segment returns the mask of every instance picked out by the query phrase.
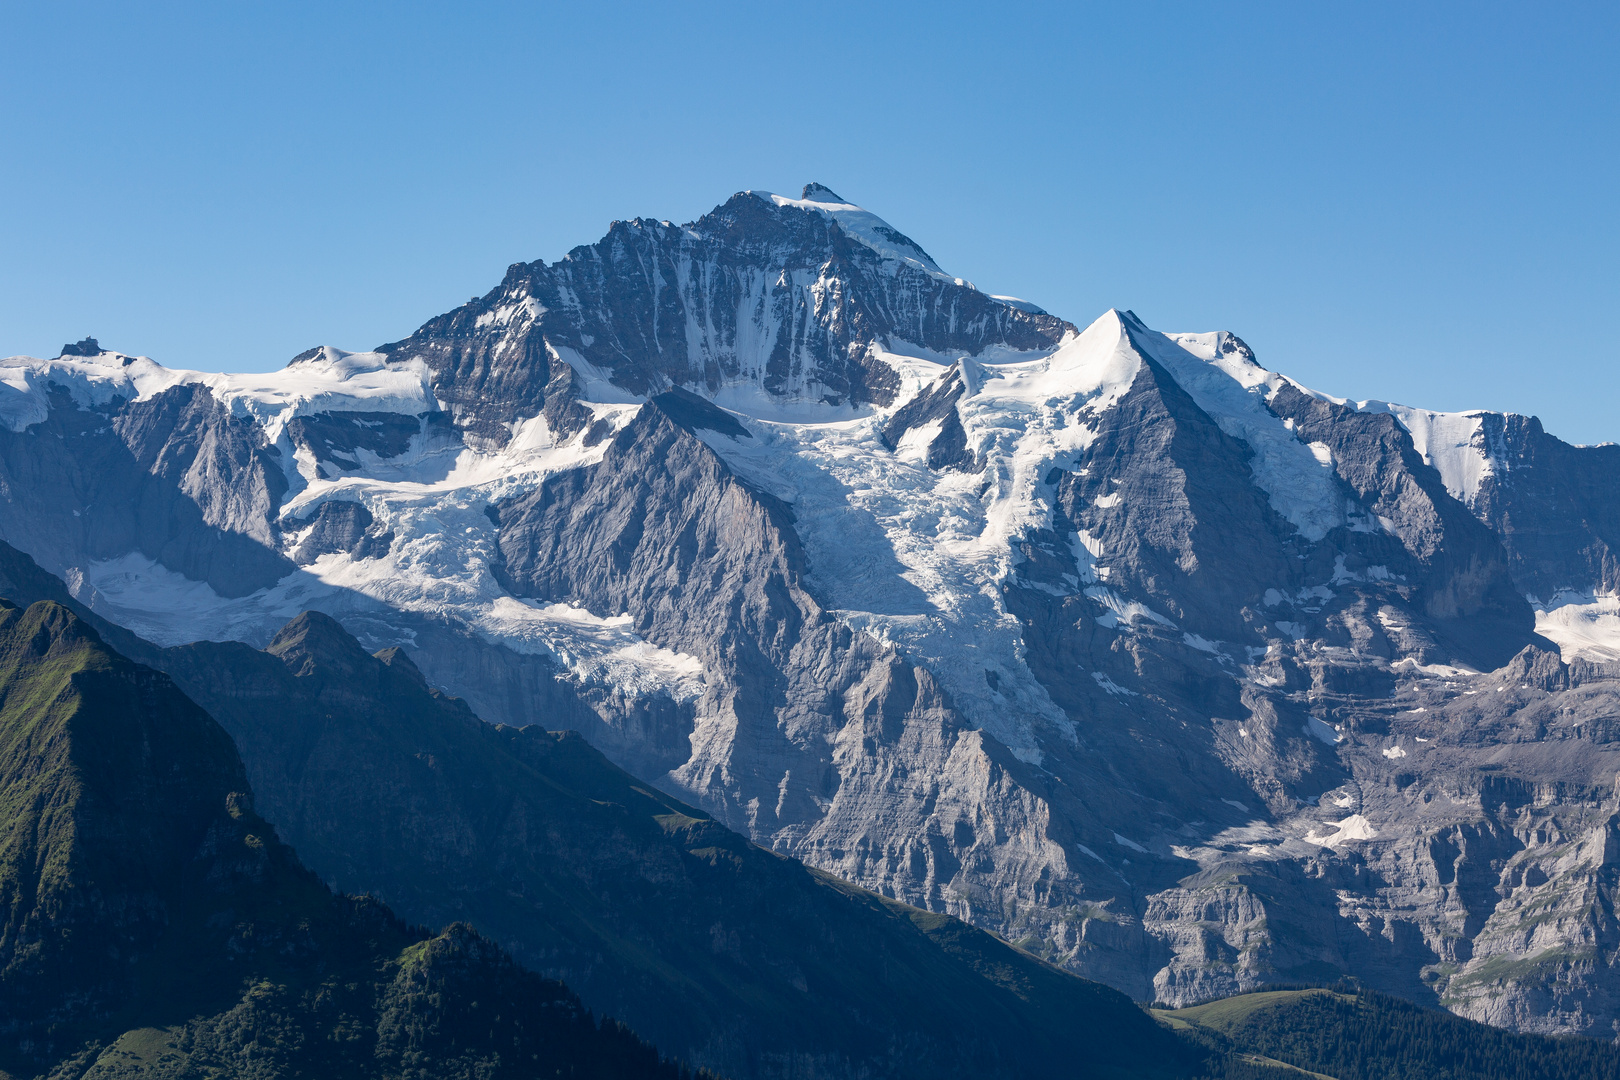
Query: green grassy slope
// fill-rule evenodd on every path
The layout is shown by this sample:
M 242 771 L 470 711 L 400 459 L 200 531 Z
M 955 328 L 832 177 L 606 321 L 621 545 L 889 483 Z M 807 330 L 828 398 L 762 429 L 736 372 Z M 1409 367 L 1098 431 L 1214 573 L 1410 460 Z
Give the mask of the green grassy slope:
M 520 969 L 490 942 L 463 926 L 436 936 L 410 930 L 377 902 L 334 896 L 255 813 L 243 769 L 229 736 L 164 677 L 108 650 L 94 631 L 60 605 L 40 601 L 26 610 L 0 604 L 0 1069 L 17 1076 L 106 1077 L 511 1077 L 561 1074 L 607 1078 L 681 1075 L 623 1028 L 599 1027 L 566 988 Z
M 165 895 L 224 808 L 227 793 L 247 791 L 246 779 L 228 736 L 161 676 L 123 662 L 102 648 L 94 633 L 61 607 L 41 603 L 25 612 L 9 606 L 0 613 L 0 1012 L 8 1029 L 49 1030 L 58 1000 L 82 999 L 81 1011 L 100 1011 L 129 994 L 133 973 L 117 959 L 152 949 L 166 931 Z
M 1252 1077 L 1280 1078 L 1305 1072 L 1338 1080 L 1615 1080 L 1620 1077 L 1620 1051 L 1613 1044 L 1578 1038 L 1555 1038 L 1514 1034 L 1377 993 L 1309 989 L 1245 994 L 1185 1009 L 1154 1011 L 1193 1044 L 1203 1045 L 1216 1055 L 1210 1074 L 1236 1080 Z

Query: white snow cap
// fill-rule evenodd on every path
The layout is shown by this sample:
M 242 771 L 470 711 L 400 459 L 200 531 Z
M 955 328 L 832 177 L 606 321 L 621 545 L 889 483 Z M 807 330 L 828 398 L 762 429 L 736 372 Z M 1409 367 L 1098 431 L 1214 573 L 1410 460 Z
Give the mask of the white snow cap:
M 386 355 L 374 352 L 350 353 L 327 346 L 304 354 L 281 370 L 263 373 L 210 373 L 168 368 L 147 357 L 102 350 L 95 355 L 67 354 L 49 361 L 20 355 L 0 360 L 0 422 L 16 432 L 45 419 L 49 412 L 49 391 L 54 388 L 67 392 L 79 406 L 102 405 L 114 398 L 147 399 L 177 384 L 204 384 L 236 416 L 250 416 L 265 427 L 267 438 L 274 442 L 287 420 L 296 415 L 332 410 L 418 414 L 437 409 L 425 364 L 418 360 L 391 363 Z
M 1138 340 L 1224 432 L 1247 443 L 1254 453 L 1251 466 L 1254 483 L 1266 492 L 1273 508 L 1310 540 L 1319 540 L 1344 521 L 1344 500 L 1338 485 L 1331 454 L 1324 445 L 1303 443 L 1290 425 L 1275 415 L 1265 404 L 1288 380 L 1256 363 L 1247 348 L 1226 332 L 1164 334 L 1150 330 L 1132 315 Z
M 922 248 L 876 215 L 844 199 L 821 184 L 812 183 L 805 186 L 801 198 L 795 199 L 765 191 L 752 191 L 754 195 L 776 206 L 793 207 L 818 213 L 838 223 L 850 236 L 871 248 L 886 259 L 908 263 L 933 275 L 952 281 L 958 280 L 945 273 Z
M 979 291 L 973 283 L 946 273 L 920 246 L 878 216 L 846 200 L 821 183 L 806 184 L 799 199 L 756 190 L 750 193 L 776 206 L 797 208 L 818 213 L 838 223 L 845 233 L 874 251 L 886 260 L 908 264 L 939 279 Z M 985 294 L 994 300 L 1023 311 L 1045 314 L 1038 306 L 1015 297 Z

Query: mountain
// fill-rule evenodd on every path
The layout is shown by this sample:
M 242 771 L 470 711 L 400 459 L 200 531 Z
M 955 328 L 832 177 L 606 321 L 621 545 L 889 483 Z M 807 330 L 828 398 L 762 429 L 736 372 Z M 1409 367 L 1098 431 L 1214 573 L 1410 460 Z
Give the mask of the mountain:
M 52 1076 L 321 1075 L 325 1076 L 682 1075 L 621 1027 L 597 1027 L 564 988 L 521 972 L 488 942 L 459 924 L 435 938 L 407 928 L 374 901 L 335 896 L 319 884 L 253 809 L 242 768 L 222 731 L 163 676 L 118 657 L 64 607 L 43 600 L 26 609 L 0 605 L 0 808 L 7 826 L 0 881 L 9 917 L 3 929 L 4 1066 L 28 1072 L 61 1058 Z M 692 832 L 687 851 L 727 877 L 697 895 L 745 895 L 762 858 L 866 911 L 879 911 L 936 940 L 908 951 L 892 931 L 863 941 L 858 919 L 820 925 L 791 887 L 760 897 L 795 934 L 798 958 L 852 944 L 791 1001 L 752 1001 L 760 1016 L 847 1025 L 885 1007 L 899 973 L 922 982 L 966 1043 L 995 1030 L 1009 1048 L 1024 1039 L 1066 1044 L 1064 1056 L 1003 1061 L 1020 1075 L 1196 1075 L 1237 1080 L 1293 1076 L 1592 1077 L 1620 1074 L 1620 1052 L 1596 1041 L 1509 1035 L 1375 994 L 1316 990 L 1254 994 L 1156 1014 L 1183 1038 L 1180 1044 L 1125 1001 L 1019 954 L 950 919 L 908 911 L 761 852 L 671 801 L 645 791 L 577 739 L 470 724 L 459 704 L 427 691 L 398 653 L 369 658 L 328 618 L 307 615 L 285 630 L 267 655 L 320 706 L 369 705 L 372 715 L 327 714 L 326 730 L 280 760 L 338 758 L 420 807 L 423 785 L 386 772 L 389 741 L 423 744 L 422 698 L 441 706 L 443 729 L 537 740 L 551 797 L 528 821 L 573 844 L 551 870 L 572 876 L 535 907 L 561 942 L 569 889 L 646 856 L 622 842 L 592 858 L 581 849 L 603 842 L 600 819 L 618 817 L 616 831 L 632 834 L 638 796 L 661 824 Z M 590 906 L 604 924 L 588 930 L 614 980 L 637 969 L 622 958 L 641 944 L 689 979 L 655 991 L 667 1003 L 714 993 L 703 957 L 675 954 L 682 897 L 668 892 L 668 865 L 654 868 L 672 926 L 634 943 L 623 933 L 638 904 L 624 897 Z M 238 701 L 311 720 L 271 673 L 217 662 L 241 647 L 205 646 L 220 652 L 206 668 Z M 911 1064 L 886 1075 L 984 1075 L 986 1062 L 939 1060 L 919 1038 L 890 1034 L 887 1049 Z M 731 975 L 782 963 L 755 927 L 720 927 Z M 866 971 L 835 988 L 826 975 L 864 949 L 882 955 L 887 985 L 863 984 Z M 951 967 L 964 958 L 1012 992 L 997 1003 Z M 339 769 L 309 770 L 304 802 L 343 782 Z M 8 589 L 32 574 L 25 556 L 4 565 Z M 569 786 L 599 796 L 616 775 L 623 804 L 579 796 Z M 801 1058 L 787 1070 L 826 1076 L 829 1061 Z M 421 868 L 395 853 L 388 867 L 406 882 Z M 738 1036 L 768 1041 L 770 1024 L 744 1023 Z M 384 804 L 356 825 L 391 819 L 399 804 Z M 347 844 L 363 859 L 376 837 L 357 836 Z M 466 768 L 481 778 L 498 773 L 472 755 Z M 279 725 L 295 744 L 300 723 Z M 435 814 L 440 827 L 465 823 Z M 421 894 L 444 896 L 442 881 Z
M 1118 310 L 1081 327 L 945 274 L 914 240 L 815 184 L 797 199 L 744 191 L 685 227 L 638 219 L 552 264 L 518 264 L 494 291 L 371 353 L 310 349 L 278 373 L 185 373 L 85 342 L 57 358 L 0 361 L 0 535 L 61 576 L 88 608 L 162 646 L 235 639 L 261 648 L 304 610 L 327 612 L 372 651 L 400 648 L 429 683 L 493 722 L 573 728 L 627 771 L 767 847 L 891 898 L 964 919 L 1138 999 L 1184 1004 L 1265 985 L 1358 976 L 1366 985 L 1523 1031 L 1616 1033 L 1615 710 L 1620 614 L 1615 595 L 1614 447 L 1569 447 L 1530 418 L 1334 400 L 1268 369 L 1231 333 L 1165 334 Z
M 9 1074 L 96 1078 L 182 1076 L 506 1077 L 548 1075 L 679 1078 L 686 1075 L 620 1026 L 598 1024 L 566 988 L 519 969 L 489 941 L 459 924 L 435 936 L 408 928 L 378 903 L 331 894 L 258 815 L 230 737 L 166 678 L 107 649 L 93 630 L 62 606 L 43 600 L 25 609 L 0 605 L 0 1025 L 0 1068 Z
M 309 612 L 283 627 L 266 652 L 238 643 L 196 643 L 163 651 L 109 626 L 108 637 L 165 672 L 225 727 L 239 748 L 257 801 L 301 858 L 338 889 L 373 895 L 414 923 L 466 922 L 495 939 L 525 966 L 566 982 L 595 1010 L 621 1018 L 664 1050 L 737 1080 L 755 1076 L 1184 1075 L 1195 1061 L 1125 996 L 1051 967 L 953 919 L 904 907 L 756 847 L 699 811 L 634 780 L 574 734 L 488 725 L 427 684 L 399 649 L 370 656 L 332 618 Z M 65 590 L 12 548 L 0 548 L 0 593 L 43 599 Z
M 738 404 L 793 402 L 837 408 L 892 404 L 900 388 L 896 371 L 881 355 L 897 341 L 928 354 L 1013 352 L 1050 347 L 1074 327 L 1027 304 L 991 296 L 946 273 L 911 239 L 820 185 L 811 184 L 798 199 L 745 191 L 688 226 L 642 219 L 613 223 L 601 242 L 576 249 L 550 268 L 539 262 L 512 265 L 499 288 L 378 352 L 426 365 L 437 401 L 445 403 L 458 430 L 500 446 L 512 439 L 511 426 L 541 414 L 557 437 L 565 437 L 597 420 L 579 399 L 613 401 L 687 386 Z M 592 394 L 605 381 L 606 396 Z

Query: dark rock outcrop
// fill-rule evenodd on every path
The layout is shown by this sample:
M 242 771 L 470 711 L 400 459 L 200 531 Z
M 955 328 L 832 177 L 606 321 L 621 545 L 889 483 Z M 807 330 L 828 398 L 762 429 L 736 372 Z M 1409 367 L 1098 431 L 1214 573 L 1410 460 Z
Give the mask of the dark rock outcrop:
M 99 356 L 103 351 L 97 340 L 93 337 L 87 337 L 76 343 L 64 344 L 61 349 L 60 356 L 91 357 Z
M 1407 600 L 1449 654 L 1485 671 L 1500 666 L 1532 640 L 1535 614 L 1513 583 L 1503 543 L 1448 494 L 1439 473 L 1420 458 L 1409 435 L 1391 415 L 1362 411 L 1310 396 L 1287 384 L 1270 400 L 1273 411 L 1293 422 L 1302 439 L 1325 444 L 1332 452 L 1336 470 L 1372 519 L 1385 523 L 1382 532 L 1346 533 L 1335 540 L 1343 555 L 1361 565 L 1383 565 L 1413 586 Z
M 930 469 L 955 469 L 968 472 L 977 471 L 981 464 L 967 446 L 967 437 L 957 407 L 966 387 L 967 362 L 963 362 L 942 375 L 934 384 L 915 396 L 895 412 L 881 430 L 881 441 L 891 450 L 897 449 L 907 432 L 922 429 L 936 422 L 939 426 L 926 446 L 926 463 Z
M 332 553 L 346 553 L 357 559 L 375 558 L 386 555 L 394 538 L 392 533 L 379 528 L 371 513 L 360 503 L 336 499 L 323 502 L 312 517 L 308 532 L 292 555 L 298 564 L 309 564 L 322 555 Z
M 0 1066 L 10 1074 L 292 1077 L 314 1075 L 389 1078 L 424 1075 L 686 1076 L 622 1028 L 598 1025 L 567 988 L 517 968 L 494 944 L 461 925 L 435 937 L 409 929 L 374 901 L 335 896 L 308 871 L 256 811 L 231 737 L 162 675 L 111 652 L 92 629 L 59 604 L 41 600 L 25 610 L 0 603 Z

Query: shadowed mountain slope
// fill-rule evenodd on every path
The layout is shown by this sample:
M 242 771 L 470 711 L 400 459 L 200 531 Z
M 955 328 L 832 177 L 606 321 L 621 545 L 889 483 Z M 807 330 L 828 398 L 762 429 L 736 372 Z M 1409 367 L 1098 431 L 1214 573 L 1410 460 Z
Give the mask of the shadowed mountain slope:
M 1023 1076 L 1059 1070 L 1075 1076 L 1178 1076 L 1190 1066 L 1186 1052 L 1122 994 L 1060 971 L 950 917 L 906 907 L 759 848 L 700 812 L 629 776 L 574 734 L 485 724 L 459 702 L 431 689 L 398 649 L 370 656 L 332 618 L 310 612 L 288 623 L 267 650 L 207 641 L 161 651 L 114 627 L 107 631 L 124 647 L 164 669 L 235 737 L 260 804 L 300 855 L 338 889 L 372 892 L 414 922 L 467 921 L 503 944 L 523 963 L 578 988 L 592 1007 L 621 1018 L 669 1052 L 733 1076 Z M 64 594 L 60 583 L 8 548 L 0 554 L 0 591 Z
M 419 921 L 465 919 L 508 946 L 526 964 L 579 986 L 592 1005 L 620 1016 L 676 1053 L 734 1076 L 784 1075 L 811 1068 L 819 1075 L 1025 1075 L 1079 1054 L 1089 1062 L 1076 1075 L 1169 1075 L 1174 1049 L 1124 996 L 1047 966 L 951 918 L 905 907 L 768 852 L 617 768 L 576 734 L 486 725 L 459 703 L 432 690 L 397 649 L 371 657 L 330 618 L 311 612 L 289 623 L 266 651 L 204 643 L 167 650 L 161 662 L 235 734 L 265 801 L 302 853 L 342 888 L 366 888 Z
M 254 811 L 244 771 L 228 735 L 164 676 L 109 651 L 92 629 L 60 605 L 41 601 L 24 610 L 5 603 L 0 614 L 0 1070 L 25 1076 L 48 1070 L 56 1077 L 511 1077 L 561 1074 L 607 1078 L 684 1075 L 622 1027 L 599 1027 L 566 988 L 519 969 L 495 946 L 462 925 L 434 937 L 409 929 L 374 901 L 333 896 Z

